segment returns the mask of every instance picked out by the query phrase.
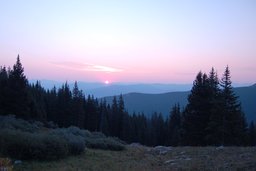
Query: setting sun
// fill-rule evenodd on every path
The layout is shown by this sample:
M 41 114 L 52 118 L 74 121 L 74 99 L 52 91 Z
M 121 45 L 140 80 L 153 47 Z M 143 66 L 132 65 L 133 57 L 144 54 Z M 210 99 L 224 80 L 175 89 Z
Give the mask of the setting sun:
M 107 85 L 110 83 L 107 79 L 104 83 Z

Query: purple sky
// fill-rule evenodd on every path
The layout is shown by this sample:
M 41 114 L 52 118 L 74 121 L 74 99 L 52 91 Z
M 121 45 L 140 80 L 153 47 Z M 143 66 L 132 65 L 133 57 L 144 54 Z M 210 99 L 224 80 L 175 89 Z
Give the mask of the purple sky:
M 217 0 L 213 1 L 181 0 L 174 1 L 168 0 L 155 1 L 151 0 L 108 1 L 104 0 L 85 1 L 79 0 L 46 0 L 42 1 L 28 0 L 0 0 L 0 65 L 12 66 L 15 62 L 18 53 L 20 54 L 21 60 L 25 68 L 25 73 L 29 79 L 46 79 L 62 81 L 67 80 L 71 81 L 106 82 L 133 82 L 156 83 L 192 83 L 197 73 L 201 70 L 208 73 L 211 67 L 215 67 L 221 77 L 226 65 L 230 66 L 233 83 L 256 83 L 256 0 Z

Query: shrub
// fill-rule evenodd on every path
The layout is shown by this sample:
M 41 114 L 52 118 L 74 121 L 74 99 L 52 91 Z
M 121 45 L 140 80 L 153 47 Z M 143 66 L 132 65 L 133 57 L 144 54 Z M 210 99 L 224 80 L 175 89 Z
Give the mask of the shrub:
M 48 121 L 47 123 L 46 121 L 44 126 L 47 128 L 55 129 L 58 128 L 58 125 L 52 121 Z
M 22 119 L 18 119 L 13 115 L 10 115 L 6 116 L 0 116 L 0 129 L 6 129 L 19 130 L 27 132 L 36 132 L 41 128 L 43 127 L 43 123 L 39 122 L 40 121 L 36 121 L 32 123 L 31 123 Z
M 0 131 L 0 149 L 2 154 L 18 159 L 37 159 L 44 160 L 57 159 L 62 158 L 66 156 L 68 152 L 68 149 L 66 140 L 60 137 L 52 135 L 49 135 L 41 133 L 32 133 L 10 130 L 6 130 L 6 129 Z
M 107 137 L 101 132 L 92 132 L 92 133 L 87 130 L 83 130 L 77 127 L 73 126 L 66 128 L 47 129 L 48 134 L 47 134 L 39 130 L 45 130 L 45 125 L 41 122 L 35 121 L 31 121 L 31 122 L 20 119 L 16 119 L 12 114 L 8 116 L 0 116 L 0 152 L 9 156 L 14 157 L 18 159 L 41 159 L 45 160 L 52 159 L 57 159 L 65 156 L 69 154 L 75 155 L 83 153 L 85 151 L 85 147 L 109 150 L 122 150 L 125 148 L 124 144 L 120 139 Z M 48 122 L 46 126 L 51 127 L 55 127 L 54 123 Z
M 90 131 L 81 129 L 77 127 L 73 126 L 71 126 L 67 128 L 61 128 L 64 130 L 69 133 L 71 133 L 75 135 L 83 137 L 84 138 L 93 136 L 92 135 L 92 133 Z
M 100 149 L 109 150 L 120 151 L 125 149 L 125 148 L 124 144 L 122 144 L 119 142 L 110 137 L 106 138 L 86 138 L 85 141 L 87 147 L 89 148 Z
M 80 154 L 84 152 L 85 150 L 85 142 L 83 137 L 78 134 L 76 135 L 75 133 L 79 130 L 76 130 L 73 134 L 72 129 L 59 128 L 61 129 L 58 129 L 52 130 L 51 134 L 62 137 L 62 138 L 66 140 L 68 144 L 69 154 Z
M 92 133 L 86 130 L 82 130 L 77 127 L 71 126 L 73 127 L 65 128 L 61 128 L 52 130 L 52 134 L 60 136 L 67 140 L 70 154 L 79 154 L 85 151 L 85 147 L 97 149 L 112 150 L 121 150 L 125 149 L 125 147 L 122 141 L 117 138 L 112 138 L 108 137 L 108 139 L 103 133 L 99 132 L 92 132 Z
M 92 133 L 91 137 L 94 138 L 106 138 L 106 136 L 101 132 L 92 132 Z

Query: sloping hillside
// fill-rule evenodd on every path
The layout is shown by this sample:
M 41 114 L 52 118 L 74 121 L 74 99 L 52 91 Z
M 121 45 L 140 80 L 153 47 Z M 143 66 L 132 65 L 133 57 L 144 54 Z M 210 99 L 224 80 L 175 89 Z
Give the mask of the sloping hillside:
M 126 109 L 129 113 L 136 112 L 143 112 L 147 115 L 151 115 L 154 112 L 161 112 L 164 116 L 168 116 L 170 111 L 171 107 L 177 103 L 179 103 L 181 107 L 184 107 L 187 103 L 187 98 L 190 92 L 188 91 L 186 92 L 173 92 L 161 94 L 152 94 L 134 93 L 124 94 L 123 96 L 125 104 Z M 256 120 L 256 85 L 253 85 L 253 86 L 234 88 L 234 90 L 237 96 L 239 96 L 242 106 L 242 108 L 248 120 Z M 106 97 L 107 102 L 111 104 L 113 97 Z
M 248 119 L 248 120 L 252 120 L 256 121 L 256 84 L 253 85 L 248 87 L 243 87 L 235 88 L 235 92 L 239 98 L 241 102 L 242 106 L 242 108 Z

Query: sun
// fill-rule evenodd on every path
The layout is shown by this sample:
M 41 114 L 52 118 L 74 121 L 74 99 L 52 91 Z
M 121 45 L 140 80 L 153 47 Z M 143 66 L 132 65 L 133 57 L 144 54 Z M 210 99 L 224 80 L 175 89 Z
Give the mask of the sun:
M 107 85 L 110 83 L 107 79 L 104 83 Z

